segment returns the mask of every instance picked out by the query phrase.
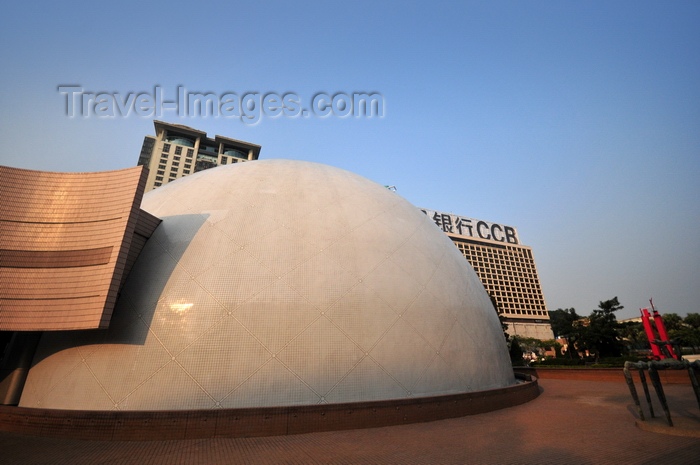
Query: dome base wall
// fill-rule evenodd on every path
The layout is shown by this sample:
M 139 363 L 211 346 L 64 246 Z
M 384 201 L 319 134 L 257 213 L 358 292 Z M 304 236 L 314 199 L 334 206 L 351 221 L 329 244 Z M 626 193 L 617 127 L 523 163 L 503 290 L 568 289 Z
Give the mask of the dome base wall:
M 522 404 L 534 399 L 540 394 L 537 379 L 529 375 L 515 374 L 521 382 L 510 387 L 453 395 L 383 401 L 287 407 L 206 410 L 154 411 L 94 411 L 60 410 L 0 406 L 0 431 L 27 435 L 95 440 L 132 441 L 190 439 L 221 437 L 255 437 L 300 434 L 316 432 L 381 427 L 439 420 L 483 413 Z

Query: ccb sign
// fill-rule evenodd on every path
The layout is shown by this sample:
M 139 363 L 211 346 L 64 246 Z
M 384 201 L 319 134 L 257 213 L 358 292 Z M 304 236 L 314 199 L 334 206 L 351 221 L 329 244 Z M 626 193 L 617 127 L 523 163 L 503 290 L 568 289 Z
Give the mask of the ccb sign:
M 458 216 L 441 212 L 424 209 L 421 209 L 427 216 L 433 220 L 438 227 L 448 234 L 457 235 L 512 244 L 519 244 L 519 240 L 517 234 L 517 230 L 512 227 L 471 218 Z

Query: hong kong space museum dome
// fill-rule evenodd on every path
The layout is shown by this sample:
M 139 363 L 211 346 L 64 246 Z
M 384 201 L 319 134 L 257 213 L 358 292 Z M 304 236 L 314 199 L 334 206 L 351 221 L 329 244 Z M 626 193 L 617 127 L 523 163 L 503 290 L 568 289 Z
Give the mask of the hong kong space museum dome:
M 424 213 L 393 191 L 348 171 L 316 163 L 287 160 L 267 160 L 223 166 L 199 172 L 150 191 L 144 196 L 141 208 L 163 220 L 144 247 L 122 288 L 108 330 L 44 332 L 23 391 L 19 406 L 79 410 L 168 410 L 293 406 L 418 398 L 504 388 L 516 384 L 498 316 L 475 272 L 451 241 Z

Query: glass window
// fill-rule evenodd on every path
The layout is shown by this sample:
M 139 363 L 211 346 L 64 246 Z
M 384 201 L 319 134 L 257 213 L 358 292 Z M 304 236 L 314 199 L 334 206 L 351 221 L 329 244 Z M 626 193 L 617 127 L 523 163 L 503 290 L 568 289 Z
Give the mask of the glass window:
M 174 144 L 181 145 L 187 147 L 194 147 L 195 143 L 195 140 L 187 136 L 168 132 L 165 138 L 166 141 Z
M 230 156 L 238 158 L 247 159 L 249 155 L 245 152 L 241 150 L 231 147 L 226 147 L 225 145 L 223 154 Z

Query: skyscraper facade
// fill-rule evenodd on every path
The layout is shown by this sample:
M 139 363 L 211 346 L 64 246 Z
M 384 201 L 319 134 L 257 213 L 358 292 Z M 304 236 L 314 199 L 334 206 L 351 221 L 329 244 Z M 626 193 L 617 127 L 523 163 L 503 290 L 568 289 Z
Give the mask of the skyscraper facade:
M 254 144 L 217 135 L 213 138 L 208 138 L 205 132 L 187 126 L 154 121 L 156 136 L 145 136 L 137 165 L 144 165 L 150 170 L 146 186 L 147 191 L 193 173 L 217 166 L 249 161 L 258 159 L 261 147 Z

